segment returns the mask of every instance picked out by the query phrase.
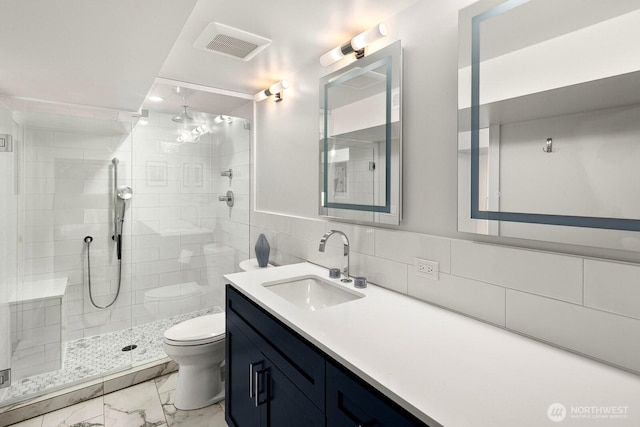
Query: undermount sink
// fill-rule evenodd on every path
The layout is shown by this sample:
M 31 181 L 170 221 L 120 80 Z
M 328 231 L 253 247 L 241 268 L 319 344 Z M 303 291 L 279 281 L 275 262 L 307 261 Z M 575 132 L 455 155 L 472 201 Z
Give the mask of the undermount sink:
M 271 282 L 264 283 L 262 286 L 302 309 L 313 311 L 354 300 L 364 297 L 365 295 L 356 291 L 344 288 L 339 285 L 323 279 L 318 276 L 308 275 Z

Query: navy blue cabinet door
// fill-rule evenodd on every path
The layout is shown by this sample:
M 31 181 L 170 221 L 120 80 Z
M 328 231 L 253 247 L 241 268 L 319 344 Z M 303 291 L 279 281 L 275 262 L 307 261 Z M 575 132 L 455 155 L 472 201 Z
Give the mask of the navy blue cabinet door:
M 269 345 L 247 325 L 241 320 L 232 321 L 227 319 L 226 328 L 227 350 L 226 373 L 226 422 L 233 427 L 321 427 L 325 426 L 325 418 L 323 412 L 310 401 L 264 353 Z
M 427 425 L 410 415 L 404 413 L 391 402 L 376 391 L 335 367 L 331 363 L 327 363 L 326 370 L 326 410 L 327 426 L 334 427 L 424 427 Z
M 266 370 L 264 383 L 267 390 L 267 421 L 266 426 L 271 427 L 325 427 L 325 416 L 276 366 L 272 365 Z
M 226 420 L 229 425 L 235 427 L 255 427 L 261 425 L 261 407 L 256 406 L 257 398 L 255 394 L 256 388 L 255 379 L 259 371 L 265 369 L 265 360 L 263 356 L 245 334 L 232 322 L 227 319 L 226 328 L 226 380 L 225 384 L 226 390 Z

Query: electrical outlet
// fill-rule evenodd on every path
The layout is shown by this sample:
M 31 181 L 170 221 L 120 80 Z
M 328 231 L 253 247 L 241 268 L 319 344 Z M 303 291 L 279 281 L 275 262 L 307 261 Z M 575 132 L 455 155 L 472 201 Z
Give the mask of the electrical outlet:
M 439 263 L 437 262 L 418 258 L 414 258 L 414 270 L 416 275 L 420 276 L 427 277 L 434 280 L 439 280 Z

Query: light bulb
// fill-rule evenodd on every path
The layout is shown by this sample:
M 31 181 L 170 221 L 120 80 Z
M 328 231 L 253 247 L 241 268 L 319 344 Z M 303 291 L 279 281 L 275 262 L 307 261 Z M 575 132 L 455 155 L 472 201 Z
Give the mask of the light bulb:
M 380 23 L 375 26 L 361 33 L 352 38 L 351 42 L 351 46 L 357 51 L 363 48 L 388 34 L 388 30 L 385 23 Z
M 261 90 L 261 91 L 257 93 L 254 95 L 254 99 L 256 102 L 260 102 L 268 98 L 268 95 L 266 94 L 266 90 Z
M 327 66 L 336 62 L 343 58 L 344 54 L 342 52 L 341 46 L 338 46 L 320 57 L 320 64 L 323 66 Z
M 288 80 L 282 80 L 282 81 L 275 83 L 269 87 L 268 91 L 269 91 L 271 95 L 273 95 L 282 92 L 282 90 L 289 88 L 289 84 Z

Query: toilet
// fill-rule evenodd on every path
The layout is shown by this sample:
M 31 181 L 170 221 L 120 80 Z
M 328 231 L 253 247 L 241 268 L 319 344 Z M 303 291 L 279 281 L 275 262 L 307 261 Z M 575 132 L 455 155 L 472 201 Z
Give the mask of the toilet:
M 205 407 L 224 399 L 224 385 L 221 367 L 225 358 L 225 313 L 216 313 L 187 320 L 171 327 L 165 331 L 163 347 L 167 355 L 179 365 L 178 378 L 175 393 L 174 404 L 177 409 L 184 410 L 191 410 Z
M 167 355 L 178 364 L 178 380 L 175 391 L 174 406 L 180 410 L 191 410 L 205 407 L 224 399 L 224 383 L 222 369 L 225 357 L 225 313 L 216 313 L 187 320 L 171 327 L 164 332 L 164 338 L 163 347 Z M 260 268 L 254 258 L 242 262 L 238 265 L 242 270 L 247 271 Z

